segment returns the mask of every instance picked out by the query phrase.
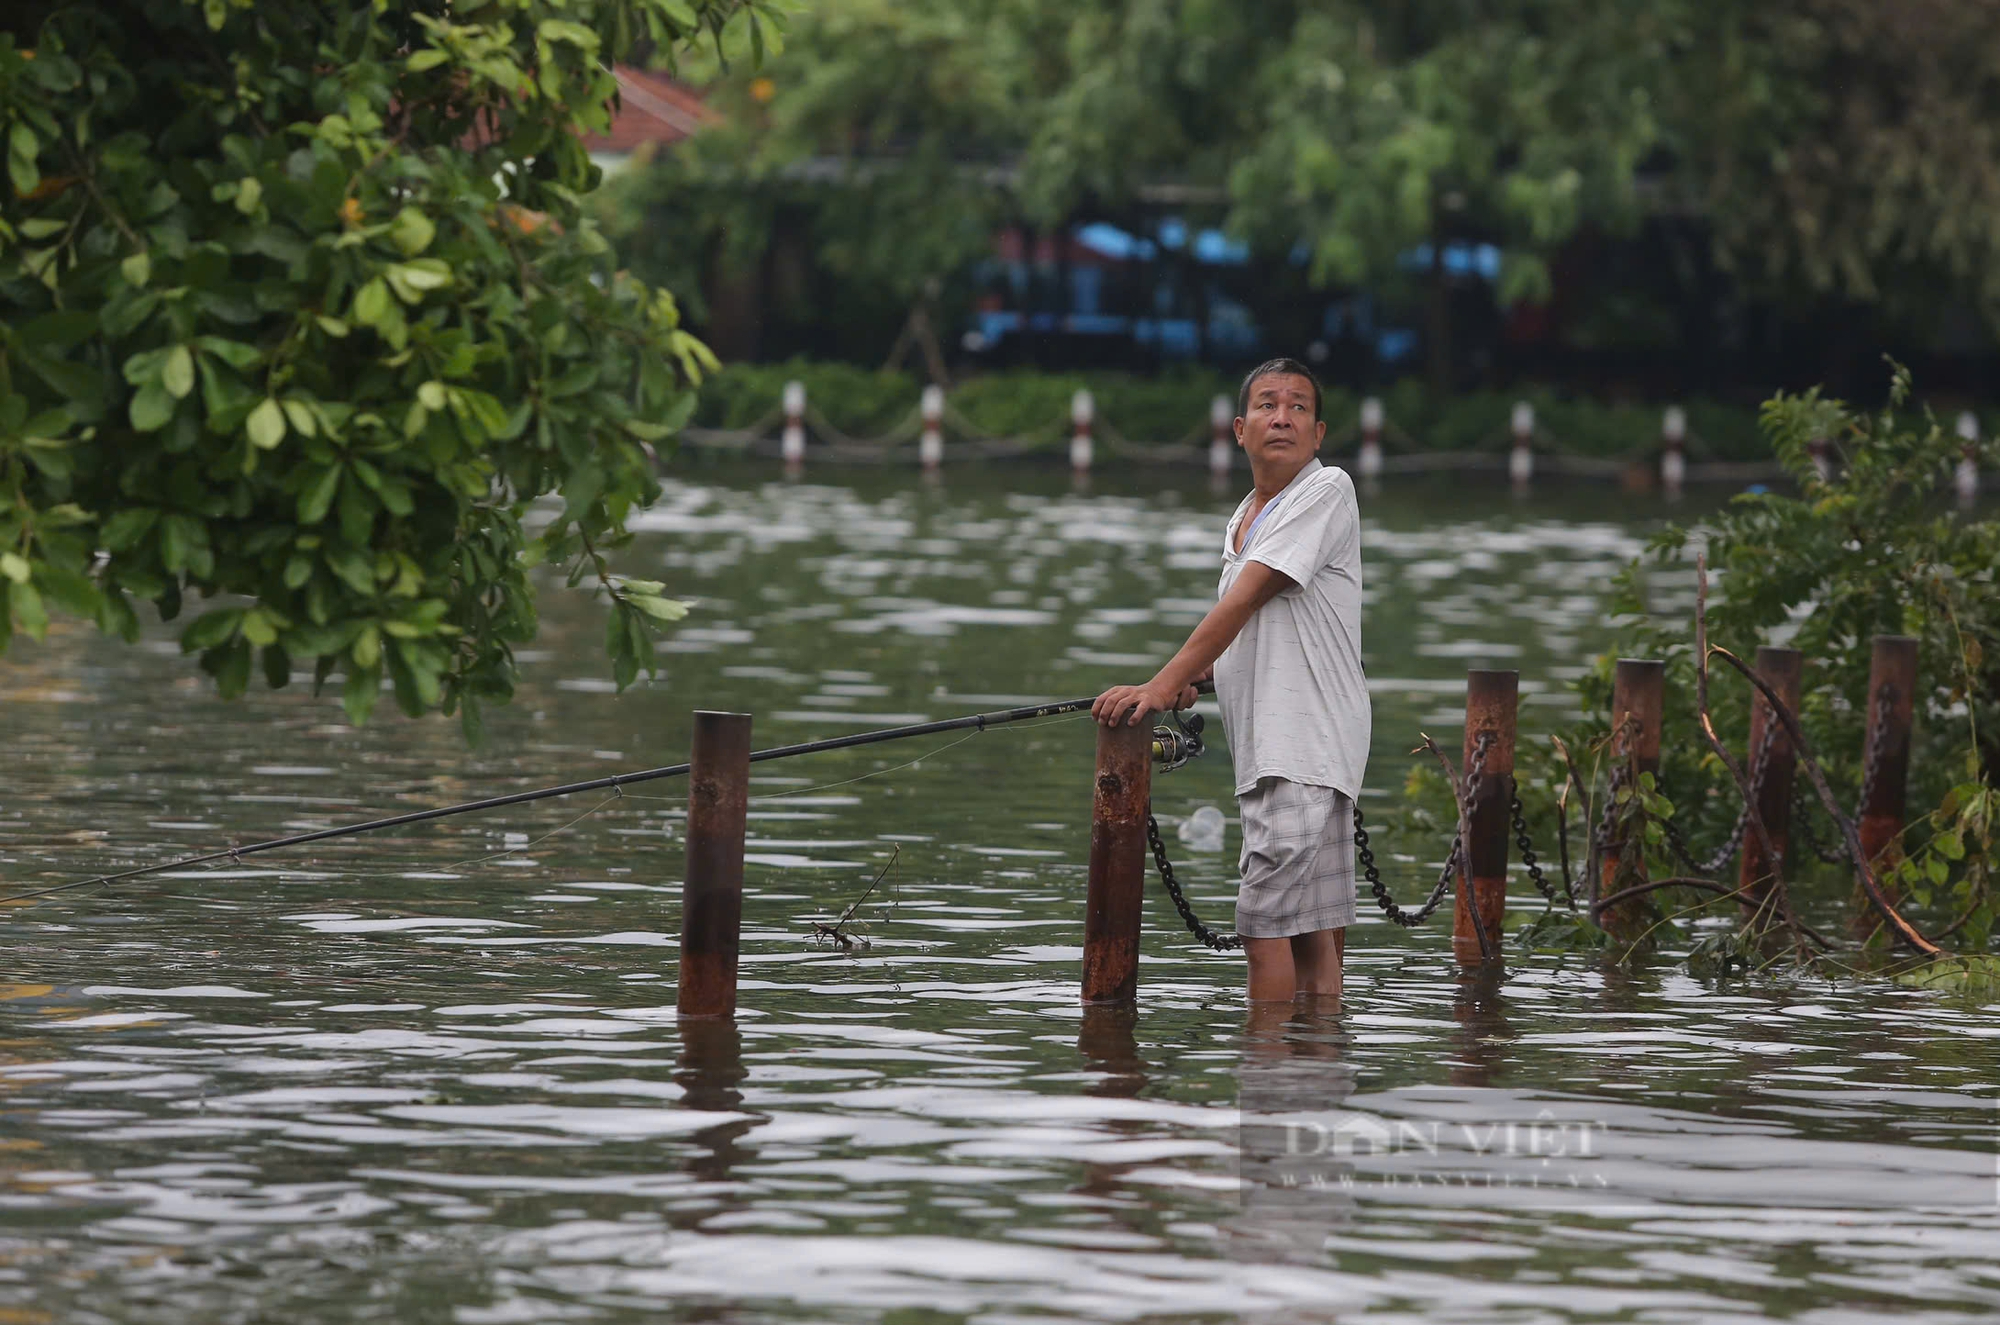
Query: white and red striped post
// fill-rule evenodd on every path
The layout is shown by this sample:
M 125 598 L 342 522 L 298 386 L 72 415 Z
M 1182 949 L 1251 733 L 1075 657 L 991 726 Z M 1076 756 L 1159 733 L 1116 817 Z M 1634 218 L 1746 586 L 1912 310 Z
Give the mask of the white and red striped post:
M 1357 467 L 1361 477 L 1372 480 L 1380 476 L 1383 466 L 1383 455 L 1380 438 L 1384 420 L 1384 411 L 1380 399 L 1370 395 L 1361 402 L 1359 414 L 1360 440 Z
M 1661 435 L 1663 447 L 1660 463 L 1660 476 L 1664 490 L 1669 497 L 1679 497 L 1686 478 L 1685 440 L 1686 436 L 1686 413 L 1680 406 L 1669 406 L 1663 414 Z
M 1512 409 L 1510 423 L 1513 440 L 1508 467 L 1510 480 L 1517 489 L 1525 488 L 1533 477 L 1534 459 L 1531 443 L 1535 427 L 1535 413 L 1532 404 L 1524 400 L 1515 403 Z
M 784 384 L 782 398 L 785 422 L 781 438 L 781 456 L 788 470 L 802 467 L 805 456 L 805 437 L 803 416 L 807 401 L 806 387 L 802 381 L 792 380 Z
M 1072 398 L 1071 415 L 1074 429 L 1069 450 L 1070 463 L 1073 471 L 1078 477 L 1087 476 L 1093 462 L 1094 452 L 1091 428 L 1094 417 L 1094 399 L 1088 389 L 1077 389 Z
M 1979 439 L 1978 419 L 1970 410 L 1961 413 L 1956 422 L 1956 431 L 1961 443 L 1961 457 L 1955 468 L 1954 483 L 1956 494 L 1961 505 L 1970 506 L 1976 501 L 1979 485 L 1977 458 L 1977 446 Z
M 1211 476 L 1218 481 L 1226 481 L 1233 462 L 1232 452 L 1234 448 L 1232 425 L 1233 417 L 1233 403 L 1228 396 L 1218 395 L 1212 399 L 1210 411 L 1211 433 L 1208 461 Z
M 944 393 L 941 385 L 926 385 L 922 393 L 920 407 L 922 426 L 919 443 L 919 458 L 924 471 L 936 471 L 941 465 L 944 449 L 941 425 L 944 406 Z

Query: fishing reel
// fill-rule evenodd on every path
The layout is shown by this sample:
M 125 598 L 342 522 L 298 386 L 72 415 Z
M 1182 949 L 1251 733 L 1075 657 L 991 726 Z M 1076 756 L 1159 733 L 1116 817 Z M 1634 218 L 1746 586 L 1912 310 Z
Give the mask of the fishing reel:
M 1173 726 L 1155 726 L 1152 731 L 1152 758 L 1162 772 L 1172 772 L 1206 752 L 1202 737 L 1205 721 L 1201 714 L 1190 711 L 1185 717 L 1176 709 L 1168 715 Z

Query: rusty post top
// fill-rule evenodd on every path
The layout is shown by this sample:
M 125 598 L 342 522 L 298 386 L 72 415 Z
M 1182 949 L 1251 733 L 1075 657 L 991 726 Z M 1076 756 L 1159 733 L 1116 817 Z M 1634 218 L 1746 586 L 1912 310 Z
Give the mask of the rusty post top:
M 1656 768 L 1660 755 L 1665 663 L 1659 660 L 1620 658 L 1616 664 L 1612 717 L 1615 731 L 1622 733 L 1628 719 L 1637 723 L 1637 730 L 1629 741 L 1623 733 L 1614 743 L 1614 749 L 1621 755 L 1628 753 L 1635 756 L 1643 771 Z
M 1517 671 L 1496 669 L 1468 669 L 1467 681 L 1464 757 L 1469 767 L 1480 737 L 1486 735 L 1492 738 L 1483 767 L 1490 772 L 1503 773 L 1513 770 L 1519 675 Z

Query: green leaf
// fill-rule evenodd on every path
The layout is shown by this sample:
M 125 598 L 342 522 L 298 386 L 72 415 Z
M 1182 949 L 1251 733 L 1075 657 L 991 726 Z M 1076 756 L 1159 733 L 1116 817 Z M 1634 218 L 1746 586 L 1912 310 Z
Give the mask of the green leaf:
M 435 259 L 417 259 L 410 262 L 390 265 L 383 274 L 397 297 L 407 304 L 417 304 L 424 293 L 442 289 L 451 284 L 452 275 L 449 267 Z
M 209 611 L 190 624 L 182 634 L 181 647 L 184 654 L 208 650 L 235 638 L 245 619 L 245 609 L 229 608 Z
M 366 724 L 379 698 L 381 679 L 379 666 L 368 668 L 350 665 L 343 690 L 343 706 L 351 723 L 358 727 Z
M 262 199 L 262 184 L 255 176 L 247 176 L 240 180 L 235 198 L 236 209 L 245 216 L 253 214 L 258 208 Z
M 36 162 L 39 152 L 39 142 L 32 128 L 22 119 L 16 118 L 10 133 L 9 144 L 9 174 L 16 194 L 25 196 L 34 192 L 41 181 Z
M 423 383 L 418 389 L 417 395 L 418 399 L 426 409 L 435 412 L 445 410 L 447 401 L 445 388 L 442 383 L 432 380 Z
M 127 283 L 136 288 L 146 286 L 150 280 L 151 270 L 151 262 L 149 254 L 143 250 L 126 257 L 120 264 L 120 272 Z
M 253 657 L 252 650 L 247 640 L 239 638 L 209 651 L 202 657 L 202 666 L 215 677 L 219 693 L 225 700 L 238 697 L 247 689 Z
M 194 345 L 204 352 L 214 356 L 235 369 L 246 370 L 255 366 L 263 360 L 263 354 L 254 346 L 246 343 L 212 335 L 205 335 L 197 338 Z
M 656 621 L 670 623 L 684 619 L 693 605 L 691 601 L 642 595 L 632 595 L 628 599 L 634 607 Z
M 156 509 L 145 507 L 132 507 L 117 512 L 106 520 L 101 530 L 101 539 L 106 550 L 116 552 L 128 550 L 153 528 L 160 514 Z
M 318 430 L 317 420 L 309 404 L 297 398 L 288 398 L 282 402 L 283 410 L 292 430 L 307 438 L 316 437 Z
M 12 584 L 9 593 L 13 619 L 20 629 L 39 642 L 45 638 L 48 624 L 48 617 L 39 594 L 31 584 Z
M 297 508 L 298 521 L 305 525 L 316 525 L 324 519 L 337 493 L 343 467 L 336 464 L 326 468 L 302 489 Z
M 187 345 L 175 345 L 169 351 L 161 369 L 160 383 L 171 396 L 177 400 L 186 397 L 194 388 L 194 359 Z
M 415 256 L 429 246 L 436 234 L 435 224 L 420 211 L 413 207 L 406 206 L 400 210 L 391 225 L 389 233 L 392 241 L 406 256 Z
M 484 746 L 487 739 L 487 729 L 484 722 L 481 703 L 474 696 L 467 694 L 460 698 L 460 714 L 462 734 L 469 747 L 476 750 Z
M 25 558 L 12 550 L 0 554 L 0 575 L 18 584 L 27 584 L 31 576 L 31 565 Z
M 263 648 L 260 656 L 267 686 L 272 689 L 279 689 L 288 685 L 291 674 L 291 663 L 287 651 L 276 644 Z
M 357 291 L 350 310 L 353 321 L 365 326 L 377 326 L 390 311 L 390 296 L 386 283 L 379 277 L 367 282 Z
M 51 563 L 44 563 L 36 568 L 35 583 L 46 599 L 76 616 L 95 618 L 102 604 L 102 595 L 95 581 L 79 571 Z
M 241 628 L 244 638 L 256 647 L 264 647 L 275 643 L 278 636 L 276 627 L 261 609 L 251 609 L 243 616 Z
M 158 431 L 173 418 L 175 400 L 158 381 L 148 383 L 133 396 L 128 409 L 129 420 L 134 429 L 142 433 Z
M 286 433 L 286 424 L 284 411 L 275 399 L 267 397 L 248 417 L 245 426 L 252 445 L 262 450 L 272 450 L 281 443 Z

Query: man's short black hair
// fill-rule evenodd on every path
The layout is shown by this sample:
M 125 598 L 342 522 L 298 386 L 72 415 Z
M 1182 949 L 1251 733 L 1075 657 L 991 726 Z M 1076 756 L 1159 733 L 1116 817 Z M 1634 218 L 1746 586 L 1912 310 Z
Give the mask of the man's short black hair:
M 1304 377 L 1312 386 L 1315 422 L 1321 418 L 1322 395 L 1320 385 L 1315 376 L 1306 365 L 1292 358 L 1277 358 L 1268 361 L 1251 370 L 1238 389 L 1237 413 L 1240 418 L 1246 416 L 1250 392 L 1254 382 L 1263 377 L 1275 375 L 1292 375 Z

